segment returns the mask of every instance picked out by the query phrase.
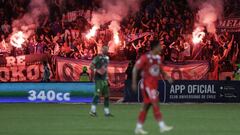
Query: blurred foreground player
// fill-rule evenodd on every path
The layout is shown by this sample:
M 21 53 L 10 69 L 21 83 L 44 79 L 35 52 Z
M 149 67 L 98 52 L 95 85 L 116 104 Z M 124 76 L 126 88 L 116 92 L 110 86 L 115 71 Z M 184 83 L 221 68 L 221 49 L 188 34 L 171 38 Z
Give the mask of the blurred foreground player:
M 89 113 L 91 116 L 96 117 L 97 115 L 96 110 L 96 106 L 98 103 L 99 98 L 101 95 L 104 96 L 104 112 L 106 117 L 109 117 L 114 116 L 110 113 L 109 106 L 109 92 L 108 81 L 107 72 L 107 68 L 109 61 L 109 57 L 107 56 L 108 52 L 108 48 L 107 46 L 103 46 L 102 49 L 102 54 L 97 55 L 93 60 L 90 66 L 90 67 L 92 70 L 93 75 L 95 83 L 95 91 L 92 103 L 90 112 Z
M 169 131 L 173 129 L 173 127 L 168 126 L 164 123 L 161 112 L 160 113 L 159 100 L 158 83 L 158 82 L 160 78 L 160 74 L 163 74 L 165 78 L 167 78 L 170 83 L 174 82 L 173 81 L 170 77 L 168 77 L 161 67 L 161 58 L 159 54 L 161 50 L 160 43 L 158 40 L 155 40 L 151 42 L 151 51 L 148 53 L 142 56 L 141 57 L 136 63 L 134 67 L 133 72 L 132 88 L 135 92 L 137 88 L 137 75 L 138 71 L 142 71 L 142 77 L 143 81 L 142 82 L 141 87 L 143 98 L 143 102 L 144 102 L 139 115 L 138 120 L 135 131 L 135 134 L 147 134 L 147 132 L 143 130 L 143 125 L 145 121 L 148 112 L 151 106 L 152 106 L 155 118 L 158 123 L 160 128 L 160 132 L 164 132 Z

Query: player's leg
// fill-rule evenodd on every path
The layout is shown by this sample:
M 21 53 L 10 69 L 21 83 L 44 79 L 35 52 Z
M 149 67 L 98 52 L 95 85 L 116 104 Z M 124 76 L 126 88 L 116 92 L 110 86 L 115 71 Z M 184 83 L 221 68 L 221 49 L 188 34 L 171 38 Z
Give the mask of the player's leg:
M 143 103 L 144 102 L 138 117 L 138 121 L 135 129 L 135 134 L 147 134 L 147 132 L 143 130 L 143 125 L 146 119 L 147 114 L 151 106 L 151 103 L 149 97 L 144 89 L 140 92 L 142 92 L 143 99 Z
M 159 100 L 157 99 L 152 99 L 152 104 L 154 116 L 155 118 L 158 123 L 160 130 L 160 132 L 164 132 L 169 131 L 173 129 L 173 127 L 169 126 L 167 126 L 163 120 L 161 110 L 160 112 Z
M 110 117 L 113 116 L 110 112 L 109 105 L 109 89 L 108 82 L 107 81 L 103 81 L 103 89 L 104 103 L 104 110 L 105 116 L 109 117 L 110 115 Z
M 146 119 L 147 114 L 151 106 L 151 104 L 149 103 L 144 103 L 139 114 L 138 119 L 138 120 L 135 131 L 136 134 L 147 134 L 147 132 L 143 130 L 143 125 Z
M 98 80 L 96 80 L 95 83 L 95 91 L 94 96 L 92 102 L 91 109 L 89 113 L 91 116 L 97 116 L 96 111 L 96 107 L 99 101 L 99 97 L 101 92 L 101 82 Z
M 162 121 L 162 112 L 161 114 L 160 109 L 158 101 L 153 101 L 152 104 L 153 111 L 155 119 L 155 120 L 159 122 Z

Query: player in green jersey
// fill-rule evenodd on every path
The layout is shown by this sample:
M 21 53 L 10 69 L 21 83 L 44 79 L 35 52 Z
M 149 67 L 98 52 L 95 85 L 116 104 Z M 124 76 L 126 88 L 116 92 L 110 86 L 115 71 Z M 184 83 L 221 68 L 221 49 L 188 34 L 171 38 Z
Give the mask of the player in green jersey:
M 240 80 L 240 64 L 238 64 L 237 67 L 236 72 L 235 70 L 234 76 L 235 80 Z
M 108 52 L 108 48 L 107 46 L 103 46 L 102 49 L 102 53 L 96 56 L 93 60 L 90 67 L 92 69 L 93 77 L 94 75 L 95 87 L 95 91 L 92 103 L 90 112 L 89 113 L 91 116 L 96 117 L 97 115 L 96 110 L 96 106 L 101 95 L 104 96 L 104 112 L 106 117 L 109 117 L 114 116 L 110 113 L 109 106 L 109 90 L 108 83 L 107 68 L 109 61 L 109 57 L 107 56 Z

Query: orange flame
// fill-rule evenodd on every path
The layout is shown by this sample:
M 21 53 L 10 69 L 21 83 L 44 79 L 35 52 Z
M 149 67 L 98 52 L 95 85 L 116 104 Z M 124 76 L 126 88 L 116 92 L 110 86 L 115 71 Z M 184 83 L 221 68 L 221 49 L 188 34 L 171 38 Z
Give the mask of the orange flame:
M 23 32 L 21 31 L 19 31 L 15 33 L 10 37 L 10 41 L 11 45 L 17 48 L 21 48 L 23 43 L 25 42 L 25 36 Z
M 98 28 L 97 26 L 93 26 L 89 32 L 86 36 L 86 37 L 88 40 L 96 35 L 96 32 Z
M 203 28 L 201 27 L 197 27 L 193 32 L 192 34 L 193 38 L 192 36 L 192 41 L 194 44 L 198 44 L 203 41 L 204 36 L 205 38 L 205 33 L 203 32 Z
M 114 32 L 114 38 L 113 36 L 115 44 L 119 44 L 120 41 L 119 37 L 119 33 L 118 32 Z

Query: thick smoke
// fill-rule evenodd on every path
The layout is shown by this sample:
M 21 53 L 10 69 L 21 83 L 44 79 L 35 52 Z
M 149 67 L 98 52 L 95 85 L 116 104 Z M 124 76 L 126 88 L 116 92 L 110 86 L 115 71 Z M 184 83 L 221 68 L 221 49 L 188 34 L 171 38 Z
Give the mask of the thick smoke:
M 195 26 L 198 27 L 206 27 L 208 32 L 211 33 L 216 33 L 216 23 L 218 19 L 221 19 L 224 7 L 223 1 L 221 0 L 188 0 L 189 4 L 192 8 L 194 10 L 198 10 L 196 18 Z
M 111 21 L 110 29 L 114 31 L 118 31 L 120 28 L 120 23 L 123 18 L 127 16 L 130 12 L 133 13 L 137 12 L 138 11 L 141 0 L 102 0 L 101 2 L 102 8 L 98 11 L 93 13 L 93 16 L 91 22 L 94 25 L 98 27 L 101 25 Z
M 31 1 L 28 7 L 28 11 L 27 13 L 23 15 L 24 16 L 18 19 L 13 21 L 12 28 L 13 28 L 13 32 L 19 31 L 23 31 L 26 36 L 28 36 L 34 32 L 34 30 L 38 25 L 39 27 L 39 20 L 41 16 L 47 16 L 49 13 L 48 6 L 46 4 L 45 0 L 31 0 Z

